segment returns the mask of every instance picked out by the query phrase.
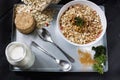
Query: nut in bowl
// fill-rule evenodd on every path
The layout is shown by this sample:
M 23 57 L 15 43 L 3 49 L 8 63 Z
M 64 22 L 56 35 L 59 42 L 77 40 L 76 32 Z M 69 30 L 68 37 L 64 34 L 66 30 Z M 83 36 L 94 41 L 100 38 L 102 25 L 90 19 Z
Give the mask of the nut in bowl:
M 84 1 L 82 0 L 80 1 L 72 1 L 63 6 L 59 12 L 57 18 L 57 28 L 59 32 L 63 39 L 72 44 L 78 46 L 89 46 L 97 42 L 102 38 L 106 31 L 107 25 L 107 23 L 106 18 L 104 13 L 99 6 L 98 6 L 92 2 L 88 1 Z

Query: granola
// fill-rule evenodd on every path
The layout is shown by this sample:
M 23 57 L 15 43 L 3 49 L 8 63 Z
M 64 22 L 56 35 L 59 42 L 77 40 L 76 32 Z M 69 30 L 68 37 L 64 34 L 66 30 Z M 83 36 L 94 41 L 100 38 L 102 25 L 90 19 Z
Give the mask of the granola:
M 68 11 L 67 9 L 61 17 L 60 20 L 60 28 L 62 33 L 66 38 L 72 42 L 76 43 L 77 44 L 86 44 L 96 40 L 100 35 L 100 34 L 102 31 L 102 27 L 100 18 L 96 11 L 86 5 L 78 4 L 75 5 L 70 7 L 69 6 Z M 82 27 L 75 25 L 75 18 L 78 17 L 81 19 L 79 20 L 83 19 L 85 23 L 86 24 L 82 25 Z M 78 21 L 77 24 L 81 22 L 82 21 Z

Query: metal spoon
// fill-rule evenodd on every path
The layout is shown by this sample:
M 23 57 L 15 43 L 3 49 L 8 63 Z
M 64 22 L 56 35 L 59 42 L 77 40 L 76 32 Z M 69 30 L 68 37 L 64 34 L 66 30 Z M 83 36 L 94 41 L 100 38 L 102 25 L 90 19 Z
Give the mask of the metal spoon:
M 57 64 L 61 67 L 62 71 L 65 71 L 66 72 L 71 70 L 72 66 L 70 63 L 64 60 L 60 60 L 51 55 L 45 50 L 36 43 L 33 41 L 32 42 L 32 46 L 33 46 L 37 48 L 43 52 L 50 57 L 55 60 Z
M 54 42 L 52 39 L 50 34 L 46 29 L 42 28 L 43 29 L 37 30 L 37 31 L 40 38 L 47 42 L 49 42 L 53 44 L 59 49 L 60 49 L 61 53 L 62 51 L 63 53 L 67 58 L 69 61 L 73 63 L 75 60 L 69 55 L 65 52 L 56 44 Z

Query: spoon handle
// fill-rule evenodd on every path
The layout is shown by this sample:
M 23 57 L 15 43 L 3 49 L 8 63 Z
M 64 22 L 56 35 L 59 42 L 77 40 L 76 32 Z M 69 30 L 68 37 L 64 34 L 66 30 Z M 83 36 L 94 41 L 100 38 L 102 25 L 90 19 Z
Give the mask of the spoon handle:
M 69 55 L 64 51 L 56 44 L 52 42 L 59 50 L 60 48 L 61 53 L 62 51 L 63 53 L 67 58 L 69 61 L 73 63 L 75 60 Z
M 50 57 L 55 60 L 58 60 L 53 56 L 51 55 L 45 50 L 36 43 L 33 41 L 32 40 L 32 45 L 37 48 Z

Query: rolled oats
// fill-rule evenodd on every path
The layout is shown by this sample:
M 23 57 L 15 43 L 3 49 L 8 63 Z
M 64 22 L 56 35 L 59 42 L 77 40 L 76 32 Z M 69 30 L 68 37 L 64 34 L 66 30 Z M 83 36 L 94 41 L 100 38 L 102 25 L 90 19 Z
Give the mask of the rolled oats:
M 51 0 L 21 0 L 27 5 L 32 6 L 32 8 L 36 9 L 34 10 L 42 11 L 53 1 Z

